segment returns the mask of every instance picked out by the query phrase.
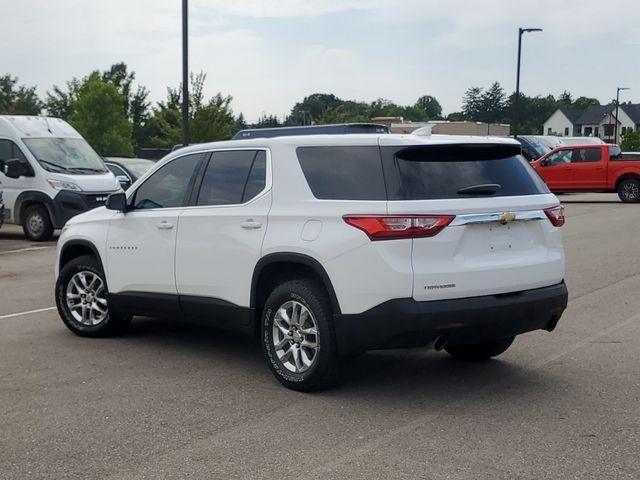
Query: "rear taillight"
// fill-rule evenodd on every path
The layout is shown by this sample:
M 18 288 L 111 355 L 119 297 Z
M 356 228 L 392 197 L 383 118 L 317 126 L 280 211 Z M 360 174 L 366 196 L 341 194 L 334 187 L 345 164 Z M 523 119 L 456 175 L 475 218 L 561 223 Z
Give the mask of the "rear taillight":
M 544 211 L 547 216 L 552 224 L 557 227 L 562 227 L 565 223 L 564 207 L 562 205 L 558 205 L 558 206 L 546 209 Z
M 365 232 L 371 240 L 383 240 L 426 237 L 431 237 L 437 234 L 445 227 L 450 224 L 455 217 L 454 215 L 347 215 L 343 217 L 345 222 Z

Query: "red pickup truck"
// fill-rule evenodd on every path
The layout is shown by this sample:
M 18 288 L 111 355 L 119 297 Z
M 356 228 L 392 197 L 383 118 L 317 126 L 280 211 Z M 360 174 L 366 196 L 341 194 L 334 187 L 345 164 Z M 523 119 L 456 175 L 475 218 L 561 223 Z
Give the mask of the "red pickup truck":
M 579 191 L 602 192 L 617 192 L 620 199 L 624 202 L 640 202 L 640 159 L 634 160 L 623 159 L 619 145 L 601 144 L 597 145 L 570 145 L 558 147 L 531 163 L 532 166 L 546 182 L 550 190 L 557 192 L 574 192 Z

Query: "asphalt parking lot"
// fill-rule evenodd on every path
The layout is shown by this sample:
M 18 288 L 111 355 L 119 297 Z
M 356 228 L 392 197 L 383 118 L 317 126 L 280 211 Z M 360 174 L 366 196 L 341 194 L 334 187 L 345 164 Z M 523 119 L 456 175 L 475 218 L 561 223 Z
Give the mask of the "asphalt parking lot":
M 151 319 L 138 319 L 125 337 L 101 340 L 77 338 L 64 327 L 53 307 L 53 265 L 56 243 L 30 244 L 13 225 L 0 230 L 0 479 L 46 478 L 147 479 L 207 478 L 458 479 L 640 479 L 640 205 L 621 204 L 615 195 L 584 194 L 560 197 L 568 210 L 564 231 L 570 304 L 555 332 L 534 332 L 518 338 L 512 348 L 496 360 L 474 365 L 455 361 L 445 354 L 420 349 L 369 353 L 345 366 L 344 381 L 334 390 L 307 395 L 286 390 L 271 376 L 256 340 L 216 330 Z

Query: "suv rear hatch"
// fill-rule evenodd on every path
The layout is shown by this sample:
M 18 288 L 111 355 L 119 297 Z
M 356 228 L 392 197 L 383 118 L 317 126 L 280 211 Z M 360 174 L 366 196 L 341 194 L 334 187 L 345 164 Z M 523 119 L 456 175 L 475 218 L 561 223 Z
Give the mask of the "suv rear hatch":
M 465 144 L 382 146 L 381 151 L 388 198 L 388 214 L 408 222 L 424 222 L 424 214 L 441 218 L 444 227 L 423 238 L 414 237 L 411 262 L 414 273 L 413 298 L 418 301 L 468 297 L 515 292 L 556 284 L 562 281 L 564 274 L 564 258 L 559 227 L 565 221 L 556 197 L 550 193 L 545 184 L 521 156 L 519 146 L 511 143 L 495 144 L 471 143 Z

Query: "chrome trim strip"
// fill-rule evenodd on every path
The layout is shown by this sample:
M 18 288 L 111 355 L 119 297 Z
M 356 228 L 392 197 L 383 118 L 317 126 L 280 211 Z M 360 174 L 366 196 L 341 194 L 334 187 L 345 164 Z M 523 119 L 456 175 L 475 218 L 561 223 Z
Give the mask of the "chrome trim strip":
M 450 226 L 457 226 L 488 223 L 497 223 L 506 224 L 515 221 L 522 221 L 543 220 L 548 218 L 543 210 L 526 210 L 528 211 L 496 212 L 491 213 L 471 214 L 457 215 L 449 225 Z

